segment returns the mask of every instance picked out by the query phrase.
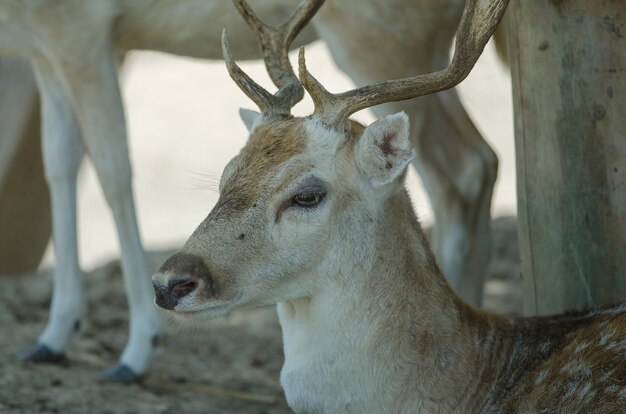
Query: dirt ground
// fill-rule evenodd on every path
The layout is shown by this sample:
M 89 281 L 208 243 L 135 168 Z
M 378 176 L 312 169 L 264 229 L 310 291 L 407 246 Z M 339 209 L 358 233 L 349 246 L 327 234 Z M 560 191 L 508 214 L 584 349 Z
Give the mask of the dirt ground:
M 119 264 L 113 261 L 85 276 L 89 307 L 88 327 L 73 339 L 67 362 L 61 365 L 44 365 L 26 364 L 17 360 L 15 353 L 31 344 L 43 329 L 47 318 L 51 284 L 51 272 L 15 277 L 1 277 L 0 302 L 0 413 L 229 413 L 252 414 L 290 412 L 284 400 L 278 380 L 282 359 L 280 328 L 273 307 L 241 312 L 213 321 L 208 329 L 197 332 L 183 332 L 173 326 L 168 326 L 162 353 L 153 364 L 142 384 L 124 385 L 97 382 L 97 372 L 114 363 L 126 340 L 127 314 Z M 521 285 L 515 218 L 501 218 L 494 221 L 494 253 L 486 289 L 486 307 L 500 312 L 519 313 L 521 309 Z M 155 268 L 166 258 L 169 252 L 150 253 L 151 262 Z

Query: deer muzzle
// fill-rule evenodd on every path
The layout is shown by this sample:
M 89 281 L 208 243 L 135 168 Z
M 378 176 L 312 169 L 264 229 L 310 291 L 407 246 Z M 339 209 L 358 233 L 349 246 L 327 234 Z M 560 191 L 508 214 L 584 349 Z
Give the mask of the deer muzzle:
M 179 252 L 170 257 L 153 276 L 152 280 L 155 293 L 155 303 L 160 307 L 167 310 L 174 310 L 181 301 L 196 291 L 202 286 L 209 290 L 212 290 L 213 282 L 211 275 L 203 259 L 198 256 L 186 253 Z

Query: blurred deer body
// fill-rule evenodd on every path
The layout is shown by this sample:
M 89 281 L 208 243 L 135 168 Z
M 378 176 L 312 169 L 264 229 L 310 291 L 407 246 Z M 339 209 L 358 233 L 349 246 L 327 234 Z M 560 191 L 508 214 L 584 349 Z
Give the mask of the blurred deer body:
M 225 26 L 233 30 L 233 49 L 245 59 L 254 59 L 259 57 L 256 43 L 235 11 L 230 2 L 211 0 L 136 0 L 131 2 L 116 0 L 93 0 L 89 1 L 71 0 L 4 0 L 0 5 L 0 50 L 3 55 L 14 55 L 30 59 L 39 57 L 53 59 L 76 60 L 80 57 L 72 48 L 82 48 L 87 51 L 86 45 L 97 46 L 89 41 L 106 36 L 111 51 L 121 53 L 135 49 L 154 50 L 181 55 L 209 59 L 221 59 L 220 33 Z M 274 0 L 263 2 L 256 0 L 259 14 L 270 21 L 277 22 L 284 20 L 293 6 L 295 0 Z M 305 36 L 309 42 L 315 37 L 309 29 Z
M 118 80 L 118 59 L 129 49 L 153 49 L 206 58 L 222 59 L 218 33 L 225 27 L 242 36 L 233 38 L 233 48 L 249 58 L 258 56 L 254 41 L 230 2 L 198 0 L 175 1 L 67 0 L 5 0 L 0 2 L 0 54 L 26 58 L 31 61 L 42 98 L 43 118 L 43 146 L 45 173 L 51 191 L 54 244 L 57 260 L 54 278 L 54 289 L 49 323 L 37 343 L 22 354 L 22 358 L 38 361 L 54 361 L 62 358 L 72 333 L 80 324 L 86 312 L 78 258 L 76 234 L 76 179 L 79 166 L 86 152 L 93 162 L 106 199 L 111 208 L 120 240 L 122 267 L 131 315 L 129 341 L 120 359 L 120 363 L 104 375 L 114 380 L 132 381 L 145 371 L 161 328 L 160 317 L 154 308 L 150 285 L 150 272 L 141 244 L 135 216 L 124 114 Z M 290 2 L 286 0 L 259 1 L 260 12 L 279 22 L 288 16 Z

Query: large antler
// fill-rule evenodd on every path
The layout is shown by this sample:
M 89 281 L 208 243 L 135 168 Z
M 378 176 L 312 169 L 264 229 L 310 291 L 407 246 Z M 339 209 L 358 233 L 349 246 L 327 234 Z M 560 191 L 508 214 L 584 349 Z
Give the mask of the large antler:
M 344 123 L 350 115 L 362 109 L 388 102 L 405 100 L 445 90 L 455 86 L 467 77 L 499 23 L 510 0 L 467 0 L 456 37 L 456 44 L 453 59 L 449 66 L 444 70 L 408 78 L 381 82 L 339 94 L 333 94 L 327 91 L 306 69 L 303 47 L 299 51 L 299 70 L 300 80 L 311 96 L 315 105 L 315 114 L 327 124 L 338 127 Z
M 222 44 L 224 59 L 231 77 L 246 94 L 257 104 L 261 111 L 282 114 L 289 114 L 292 107 L 304 97 L 304 91 L 290 64 L 288 57 L 289 47 L 296 36 L 309 21 L 321 6 L 325 0 L 315 0 L 303 1 L 289 19 L 277 27 L 267 25 L 258 18 L 245 0 L 233 0 L 235 6 L 256 35 L 263 53 L 266 68 L 273 82 L 280 89 L 273 95 L 264 89 L 243 72 L 235 62 L 230 52 L 225 30 L 222 35 Z

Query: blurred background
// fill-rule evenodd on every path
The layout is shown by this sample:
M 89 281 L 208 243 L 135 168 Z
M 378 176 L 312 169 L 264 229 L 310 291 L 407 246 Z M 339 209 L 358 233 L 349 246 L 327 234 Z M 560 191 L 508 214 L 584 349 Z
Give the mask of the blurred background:
M 123 68 L 122 78 L 134 178 L 134 186 L 137 214 L 145 248 L 149 250 L 171 249 L 181 245 L 211 209 L 217 198 L 217 186 L 223 168 L 245 143 L 247 132 L 238 115 L 238 107 L 257 108 L 230 79 L 223 62 L 201 60 L 143 51 L 130 53 Z M 497 153 L 500 161 L 499 174 L 493 201 L 492 216 L 515 215 L 516 209 L 514 148 L 510 73 L 497 57 L 493 46 L 489 44 L 471 74 L 459 87 L 462 101 L 483 135 Z M 86 271 L 119 256 L 118 244 L 111 215 L 105 202 L 93 168 L 87 159 L 79 179 L 79 247 L 81 263 Z M 324 43 L 319 41 L 307 46 L 307 64 L 318 79 L 333 93 L 355 87 L 351 81 L 337 69 Z M 407 184 L 422 224 L 432 223 L 430 206 L 418 176 L 411 167 Z M 274 90 L 262 62 L 241 62 L 242 68 L 267 89 Z M 308 96 L 292 111 L 297 115 L 306 115 L 312 112 L 312 103 Z M 354 117 L 367 124 L 374 120 L 371 111 L 363 111 Z M 41 266 L 47 269 L 55 264 L 50 246 Z M 296 61 L 296 54 L 292 53 L 292 63 Z

